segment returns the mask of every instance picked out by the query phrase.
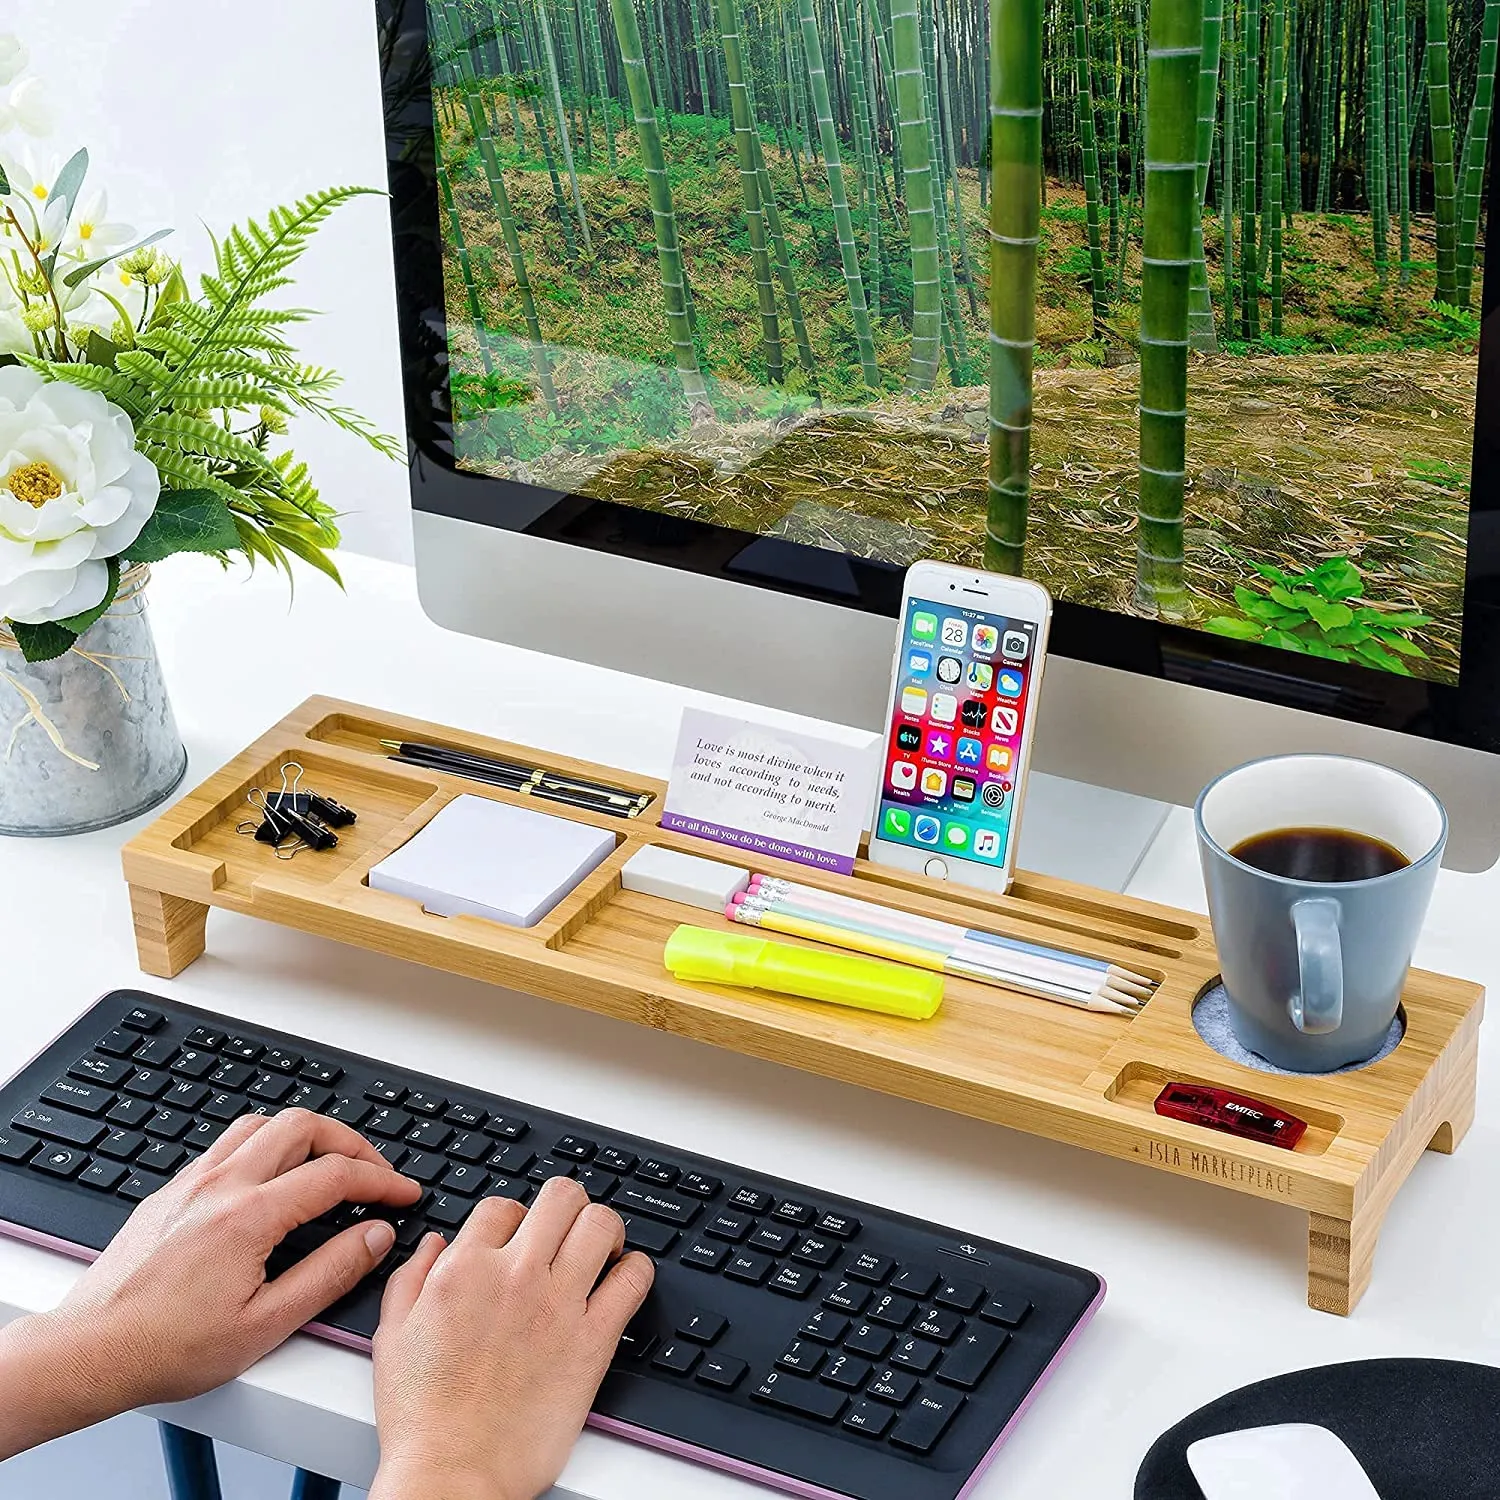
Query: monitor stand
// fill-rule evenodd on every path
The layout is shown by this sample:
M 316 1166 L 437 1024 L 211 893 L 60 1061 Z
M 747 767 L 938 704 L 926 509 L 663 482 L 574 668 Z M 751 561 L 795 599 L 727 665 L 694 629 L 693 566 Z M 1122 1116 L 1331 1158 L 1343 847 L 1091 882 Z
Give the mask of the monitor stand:
M 1017 867 L 1116 892 L 1124 891 L 1169 815 L 1171 805 L 1084 782 L 1063 779 L 1033 770 L 1028 777 Z

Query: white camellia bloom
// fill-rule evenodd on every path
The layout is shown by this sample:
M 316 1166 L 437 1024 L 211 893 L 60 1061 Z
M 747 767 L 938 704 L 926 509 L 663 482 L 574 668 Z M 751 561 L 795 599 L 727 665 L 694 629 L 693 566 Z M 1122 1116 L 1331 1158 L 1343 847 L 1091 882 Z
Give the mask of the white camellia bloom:
M 130 416 L 100 395 L 60 382 L 49 382 L 25 367 L 0 368 L 0 618 L 33 625 L 70 618 L 101 604 L 108 587 L 107 560 L 127 552 L 157 507 L 161 486 L 156 468 L 136 450 Z
M 0 33 L 0 86 L 10 84 L 28 66 L 29 55 L 24 44 L 14 33 Z

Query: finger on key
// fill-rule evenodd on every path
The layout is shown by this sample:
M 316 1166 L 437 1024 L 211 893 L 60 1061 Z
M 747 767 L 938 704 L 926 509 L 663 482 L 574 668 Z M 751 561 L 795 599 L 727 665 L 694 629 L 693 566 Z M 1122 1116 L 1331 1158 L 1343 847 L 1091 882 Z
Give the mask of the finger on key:
M 454 1244 L 466 1248 L 502 1249 L 510 1244 L 526 1216 L 526 1209 L 518 1202 L 504 1197 L 490 1197 L 481 1200 L 467 1218 Z
M 326 1155 L 304 1163 L 260 1186 L 255 1193 L 279 1237 L 344 1203 L 379 1203 L 397 1207 L 409 1206 L 422 1194 L 420 1184 L 391 1170 L 383 1161 L 380 1166 L 342 1156 Z
M 518 1253 L 542 1267 L 550 1266 L 578 1218 L 590 1201 L 584 1188 L 571 1178 L 555 1177 L 544 1183 L 515 1237 L 514 1245 Z
M 589 1203 L 577 1217 L 552 1262 L 553 1278 L 568 1292 L 587 1298 L 605 1267 L 619 1256 L 624 1246 L 624 1225 L 618 1213 L 601 1204 Z
M 243 1171 L 249 1180 L 268 1181 L 311 1159 L 326 1155 L 338 1155 L 368 1162 L 390 1172 L 390 1164 L 367 1140 L 346 1124 L 300 1109 L 289 1109 L 274 1117 L 237 1152 L 233 1164 L 236 1171 Z

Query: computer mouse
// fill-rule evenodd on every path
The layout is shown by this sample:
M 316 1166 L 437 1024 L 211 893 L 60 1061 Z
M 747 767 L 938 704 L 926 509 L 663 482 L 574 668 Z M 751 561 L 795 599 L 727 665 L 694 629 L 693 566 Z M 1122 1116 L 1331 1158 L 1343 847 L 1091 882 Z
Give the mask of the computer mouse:
M 1379 1500 L 1378 1494 L 1358 1460 L 1340 1438 L 1321 1425 L 1293 1423 L 1248 1429 L 1198 1440 L 1187 1447 L 1187 1462 L 1206 1500 Z

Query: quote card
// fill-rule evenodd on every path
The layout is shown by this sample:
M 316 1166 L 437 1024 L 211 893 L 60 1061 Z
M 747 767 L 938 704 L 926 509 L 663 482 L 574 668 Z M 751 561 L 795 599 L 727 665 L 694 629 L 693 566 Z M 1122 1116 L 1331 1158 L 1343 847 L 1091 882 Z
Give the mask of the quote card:
M 851 872 L 870 808 L 874 766 L 872 751 L 811 735 L 687 708 L 683 718 L 660 826 L 750 851 L 845 873 Z

